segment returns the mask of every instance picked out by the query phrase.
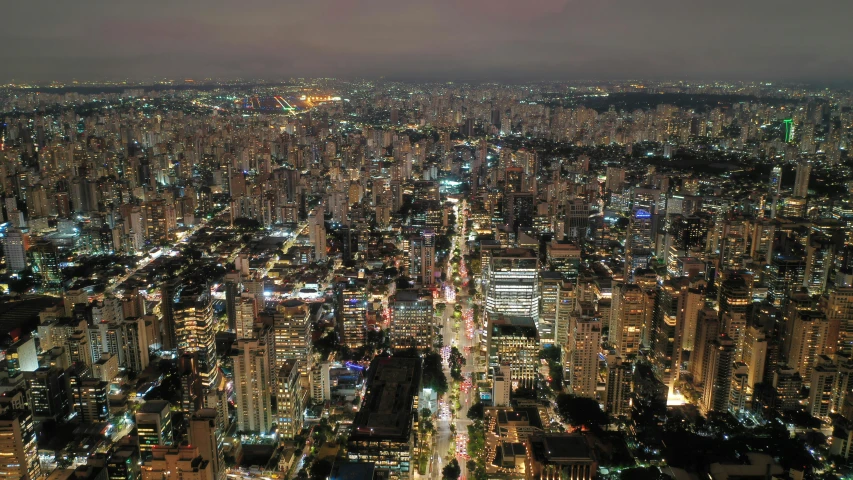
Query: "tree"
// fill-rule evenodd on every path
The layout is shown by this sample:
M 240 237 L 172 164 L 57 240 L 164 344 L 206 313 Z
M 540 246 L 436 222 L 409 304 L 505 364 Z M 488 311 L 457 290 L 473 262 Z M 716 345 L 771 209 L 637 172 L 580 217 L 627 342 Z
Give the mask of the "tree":
M 314 461 L 310 468 L 310 478 L 313 480 L 324 480 L 328 478 L 332 471 L 333 465 L 329 461 L 322 459 Z
M 254 219 L 243 217 L 239 217 L 234 219 L 233 224 L 234 228 L 241 232 L 241 233 L 257 231 L 261 229 L 260 222 Z
M 442 480 L 456 480 L 460 477 L 461 473 L 461 468 L 456 458 L 453 458 L 442 470 Z
M 576 426 L 586 426 L 590 428 L 597 429 L 600 425 L 604 425 L 608 423 L 608 416 L 601 410 L 599 405 L 594 399 L 566 394 L 559 394 L 556 401 L 559 413 L 564 421 Z
M 440 396 L 446 393 L 448 389 L 448 383 L 442 367 L 441 357 L 438 353 L 431 351 L 425 355 L 423 366 L 423 384 L 424 388 L 430 388 Z
M 484 416 L 484 406 L 482 402 L 478 402 L 469 407 L 467 414 L 467 417 L 472 420 L 483 420 Z
M 485 437 L 483 424 L 479 421 L 476 421 L 467 427 L 468 431 L 468 454 L 473 458 L 480 458 L 485 452 Z
M 462 367 L 466 364 L 466 360 L 458 348 L 454 346 L 451 350 L 449 358 L 449 362 L 451 374 L 451 376 L 454 380 L 461 381 L 462 377 L 461 373 L 462 371 Z

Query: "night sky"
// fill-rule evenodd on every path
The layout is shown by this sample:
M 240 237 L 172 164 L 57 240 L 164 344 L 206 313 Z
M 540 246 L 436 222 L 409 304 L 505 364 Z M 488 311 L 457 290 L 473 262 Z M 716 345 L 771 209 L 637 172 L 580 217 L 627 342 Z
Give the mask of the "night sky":
M 101 80 L 171 78 L 262 78 L 272 80 L 299 76 L 380 77 L 403 80 L 446 80 L 497 81 L 586 79 L 699 79 L 834 82 L 853 81 L 853 27 L 853 1 L 847 0 L 583 0 L 365 0 L 136 0 L 23 0 L 2 2 L 0 9 L 0 81 Z

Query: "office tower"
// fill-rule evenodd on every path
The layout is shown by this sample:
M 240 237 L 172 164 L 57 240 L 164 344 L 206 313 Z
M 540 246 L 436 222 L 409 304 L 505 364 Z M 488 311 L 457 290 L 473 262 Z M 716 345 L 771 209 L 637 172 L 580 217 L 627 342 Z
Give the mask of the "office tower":
M 239 339 L 231 353 L 234 367 L 234 387 L 237 398 L 236 402 L 238 430 L 244 432 L 252 432 L 260 434 L 268 434 L 271 430 L 274 420 L 273 411 L 271 403 L 272 387 L 273 380 L 270 375 L 269 347 L 258 339 Z
M 362 405 L 352 424 L 352 432 L 347 440 L 346 455 L 349 462 L 381 462 L 384 469 L 390 470 L 392 475 L 402 479 L 412 478 L 412 464 L 415 433 L 413 412 L 419 411 L 419 396 L 421 389 L 422 364 L 420 358 L 387 358 L 377 357 L 372 361 L 368 371 L 366 392 Z
M 40 465 L 33 419 L 29 412 L 23 411 L 11 410 L 0 414 L 0 460 L 0 478 L 22 480 L 37 480 L 43 478 Z
M 752 278 L 741 276 L 724 279 L 719 288 L 719 295 L 720 315 L 722 331 L 727 334 L 734 343 L 736 351 L 736 358 L 741 358 L 745 331 L 748 321 L 748 317 L 752 303 Z
M 587 238 L 588 228 L 589 228 L 590 206 L 588 201 L 582 197 L 568 200 L 566 204 L 565 229 L 566 236 L 570 239 L 577 241 L 581 241 Z
M 799 197 L 804 198 L 808 196 L 808 189 L 812 165 L 808 160 L 800 159 L 797 164 L 796 169 L 796 173 L 794 186 L 792 194 L 795 197 Z
M 722 413 L 728 411 L 735 350 L 734 343 L 727 335 L 723 334 L 711 342 L 709 350 L 709 357 L 704 374 L 705 382 L 704 392 L 702 397 L 703 407 L 706 412 L 714 411 Z
M 306 392 L 302 384 L 299 365 L 300 361 L 296 360 L 286 360 L 278 371 L 277 388 L 276 420 L 279 437 L 286 439 L 292 439 L 301 432 L 303 424 L 303 411 L 305 407 Z
M 693 384 L 697 386 L 703 385 L 706 381 L 705 376 L 706 367 L 710 357 L 711 349 L 710 345 L 720 334 L 720 322 L 716 311 L 709 309 L 705 309 L 699 312 L 699 317 L 697 321 L 697 331 L 695 349 L 691 352 L 690 367 L 690 371 L 693 378 Z
M 536 432 L 527 437 L 525 444 L 525 448 L 528 453 L 526 467 L 528 479 L 555 479 L 592 480 L 596 475 L 598 464 L 594 457 L 594 453 L 585 435 L 574 433 L 548 433 Z
M 308 217 L 309 240 L 314 247 L 314 260 L 318 262 L 323 262 L 327 260 L 326 241 L 326 234 L 324 214 L 324 210 L 322 206 L 317 206 Z
M 559 272 L 564 280 L 572 282 L 576 282 L 579 274 L 581 255 L 581 250 L 577 244 L 567 241 L 562 241 L 554 239 L 546 246 L 546 260 L 551 270 Z
M 190 444 L 198 449 L 199 454 L 203 459 L 208 461 L 213 473 L 213 478 L 221 480 L 226 477 L 226 470 L 222 451 L 223 435 L 222 431 L 217 427 L 217 413 L 216 409 L 206 408 L 198 411 L 190 418 L 188 429 L 188 439 Z
M 526 249 L 508 249 L 501 252 L 496 252 L 489 260 L 489 266 L 486 290 L 486 314 L 491 315 L 501 314 L 511 316 L 524 316 L 539 319 L 539 261 L 533 251 Z
M 562 275 L 557 272 L 543 271 L 540 275 L 540 314 L 537 327 L 543 347 L 544 346 L 554 345 L 556 341 L 556 333 L 558 326 L 558 313 L 560 306 L 560 289 L 563 282 Z
M 173 436 L 171 410 L 171 406 L 169 402 L 164 400 L 150 400 L 141 405 L 135 416 L 140 451 L 143 459 L 150 458 L 155 446 L 164 446 L 171 445 L 173 440 Z
M 129 445 L 122 445 L 115 449 L 110 456 L 106 463 L 107 472 L 110 480 L 141 480 L 140 458 L 139 451 L 135 446 Z
M 535 208 L 536 200 L 534 194 L 530 192 L 512 192 L 506 194 L 505 198 L 504 215 L 507 225 L 517 234 L 523 232 L 529 233 L 532 231 L 533 221 L 536 213 Z
M 419 234 L 410 238 L 409 247 L 409 277 L 413 280 L 425 286 L 431 285 L 435 283 L 435 233 L 429 230 L 425 230 Z
M 598 376 L 598 358 L 601 341 L 601 318 L 581 316 L 573 321 L 570 328 L 568 348 L 569 356 L 569 365 L 567 365 L 569 387 L 574 395 L 583 397 L 596 398 L 596 391 Z
M 604 410 L 616 418 L 629 416 L 631 411 L 631 385 L 632 387 L 633 365 L 629 362 L 624 360 L 620 357 L 613 355 L 609 355 L 607 359 L 607 376 L 604 397 Z
M 6 367 L 9 377 L 13 377 L 19 373 L 24 372 L 32 372 L 39 368 L 38 357 L 35 344 L 35 339 L 32 337 L 26 337 L 15 342 L 7 348 L 5 353 Z
M 849 356 L 853 353 L 853 287 L 841 287 L 829 293 L 828 297 L 826 297 L 824 310 L 830 325 L 830 335 L 827 347 L 833 350 L 834 346 L 829 343 L 836 343 L 836 339 L 832 338 L 837 336 L 837 352 Z
M 40 279 L 42 288 L 47 291 L 60 291 L 62 280 L 60 269 L 60 263 L 59 254 L 56 246 L 48 240 L 37 240 L 30 249 L 33 260 L 33 271 Z
M 806 258 L 799 255 L 787 255 L 777 254 L 772 258 L 769 268 L 769 283 L 768 296 L 772 301 L 773 305 L 779 307 L 784 307 L 789 298 L 801 289 L 805 281 L 806 263 Z
M 771 171 L 769 182 L 769 191 L 770 195 L 778 195 L 781 189 L 782 171 L 782 166 L 775 166 Z
M 179 294 L 180 301 L 174 304 L 175 334 L 177 350 L 178 354 L 191 353 L 196 355 L 198 363 L 198 369 L 203 388 L 207 390 L 217 388 L 219 380 L 218 358 L 216 354 L 214 322 L 211 298 L 209 288 L 205 285 L 185 285 Z
M 235 330 L 237 339 L 251 338 L 254 325 L 257 321 L 258 317 L 258 305 L 256 301 L 255 296 L 250 293 L 243 293 L 235 302 Z
M 97 378 L 85 378 L 75 375 L 68 375 L 70 393 L 72 397 L 74 410 L 82 423 L 87 424 L 103 422 L 109 419 L 109 406 L 107 396 L 109 385 L 107 382 Z
M 27 260 L 26 253 L 28 245 L 28 237 L 20 231 L 14 228 L 9 228 L 2 238 L 3 251 L 6 259 L 6 269 L 10 272 L 19 272 L 27 268 Z
M 628 280 L 632 280 L 634 275 L 634 271 L 639 268 L 647 268 L 649 260 L 653 255 L 654 236 L 653 223 L 653 217 L 649 210 L 637 207 L 635 206 L 629 219 L 625 244 L 625 263 L 624 278 Z
M 144 459 L 142 466 L 142 480 L 213 480 L 217 478 L 211 461 L 202 457 L 199 453 L 199 448 L 193 445 L 185 445 L 176 447 L 155 449 L 148 458 Z
M 432 348 L 433 340 L 433 311 L 432 296 L 429 291 L 414 289 L 398 290 L 390 300 L 391 317 L 390 332 L 390 344 L 396 350 L 404 350 L 413 348 L 424 352 Z
M 237 272 L 230 272 L 225 275 L 224 285 L 226 300 L 225 300 L 227 323 L 230 330 L 236 331 L 237 300 L 240 296 L 242 288 L 240 281 L 240 274 Z
M 511 376 L 514 381 L 532 384 L 536 377 L 539 348 L 539 340 L 533 319 L 529 317 L 514 317 L 488 314 L 488 334 L 487 341 L 489 360 L 489 365 L 493 367 L 504 365 L 509 365 L 511 372 Z
M 617 350 L 619 354 L 626 358 L 637 354 L 641 346 L 643 330 L 647 322 L 647 318 L 652 312 L 649 298 L 637 284 L 619 284 L 614 288 L 611 311 L 609 334 L 610 342 Z
M 791 344 L 786 356 L 789 366 L 799 372 L 806 387 L 811 380 L 813 367 L 817 366 L 818 358 L 824 354 L 828 332 L 829 323 L 825 316 L 820 312 L 804 310 L 798 312 L 794 317 L 794 321 L 791 331 Z
M 338 324 L 342 330 L 342 342 L 350 348 L 355 349 L 364 345 L 366 333 L 367 298 L 366 285 L 360 285 L 353 279 L 340 287 L 338 297 Z
M 838 373 L 838 366 L 834 364 L 830 358 L 826 356 L 821 356 L 818 361 L 818 365 L 813 369 L 810 382 L 809 409 L 812 416 L 827 421 L 829 420 L 829 415 L 833 410 L 833 404 L 834 390 Z
M 507 365 L 492 367 L 492 405 L 496 407 L 505 407 L 510 406 L 512 387 L 512 376 L 510 367 Z

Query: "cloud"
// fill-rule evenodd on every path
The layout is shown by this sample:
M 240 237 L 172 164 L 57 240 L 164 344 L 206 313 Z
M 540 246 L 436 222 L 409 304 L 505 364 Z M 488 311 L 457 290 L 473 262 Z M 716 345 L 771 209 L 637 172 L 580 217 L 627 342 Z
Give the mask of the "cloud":
M 397 0 L 250 0 L 235 2 L 228 0 L 150 0 L 146 2 L 81 0 L 73 9 L 58 2 L 46 9 L 42 2 L 15 2 L 6 8 L 6 26 L 0 33 L 0 43 L 10 46 L 0 51 L 0 79 L 46 80 L 191 76 L 201 78 L 212 76 L 267 77 L 328 75 L 406 78 L 496 80 L 599 78 L 657 78 L 850 80 L 852 70 L 846 47 L 853 44 L 853 31 L 844 24 L 853 12 L 853 2 L 814 0 L 806 7 L 792 0 L 719 0 L 715 2 L 685 2 L 681 0 L 436 0 L 425 2 L 401 2 Z

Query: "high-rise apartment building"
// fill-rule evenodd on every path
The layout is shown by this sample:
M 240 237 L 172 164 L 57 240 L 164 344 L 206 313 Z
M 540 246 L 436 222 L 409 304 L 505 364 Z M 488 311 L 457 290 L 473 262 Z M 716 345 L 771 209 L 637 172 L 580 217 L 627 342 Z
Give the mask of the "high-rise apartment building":
M 703 407 L 706 412 L 714 411 L 723 413 L 729 410 L 733 370 L 733 364 L 735 352 L 734 342 L 726 335 L 722 335 L 710 343 L 709 356 L 704 375 L 705 381 L 704 392 L 702 396 Z
M 244 432 L 251 432 L 259 434 L 269 434 L 275 421 L 271 401 L 273 379 L 270 374 L 269 346 L 257 339 L 239 339 L 231 353 L 232 360 L 234 365 L 234 386 L 237 398 L 236 402 L 238 430 Z
M 178 354 L 191 353 L 196 355 L 198 362 L 198 370 L 202 385 L 206 390 L 218 388 L 219 379 L 219 368 L 216 352 L 214 322 L 212 302 L 209 289 L 206 285 L 186 285 L 179 292 L 179 301 L 173 305 L 176 345 Z
M 811 163 L 807 160 L 801 158 L 797 163 L 794 187 L 792 193 L 794 197 L 800 197 L 804 198 L 808 196 L 808 189 L 812 167 Z
M 596 392 L 598 381 L 598 364 L 601 340 L 601 318 L 582 316 L 574 319 L 570 328 L 568 348 L 568 357 L 569 363 L 566 370 L 569 374 L 568 382 L 570 390 L 574 395 L 589 398 L 596 398 Z
M 609 334 L 610 343 L 617 349 L 618 353 L 624 357 L 636 355 L 642 345 L 643 331 L 652 312 L 649 298 L 637 284 L 620 284 L 614 288 L 611 311 Z

